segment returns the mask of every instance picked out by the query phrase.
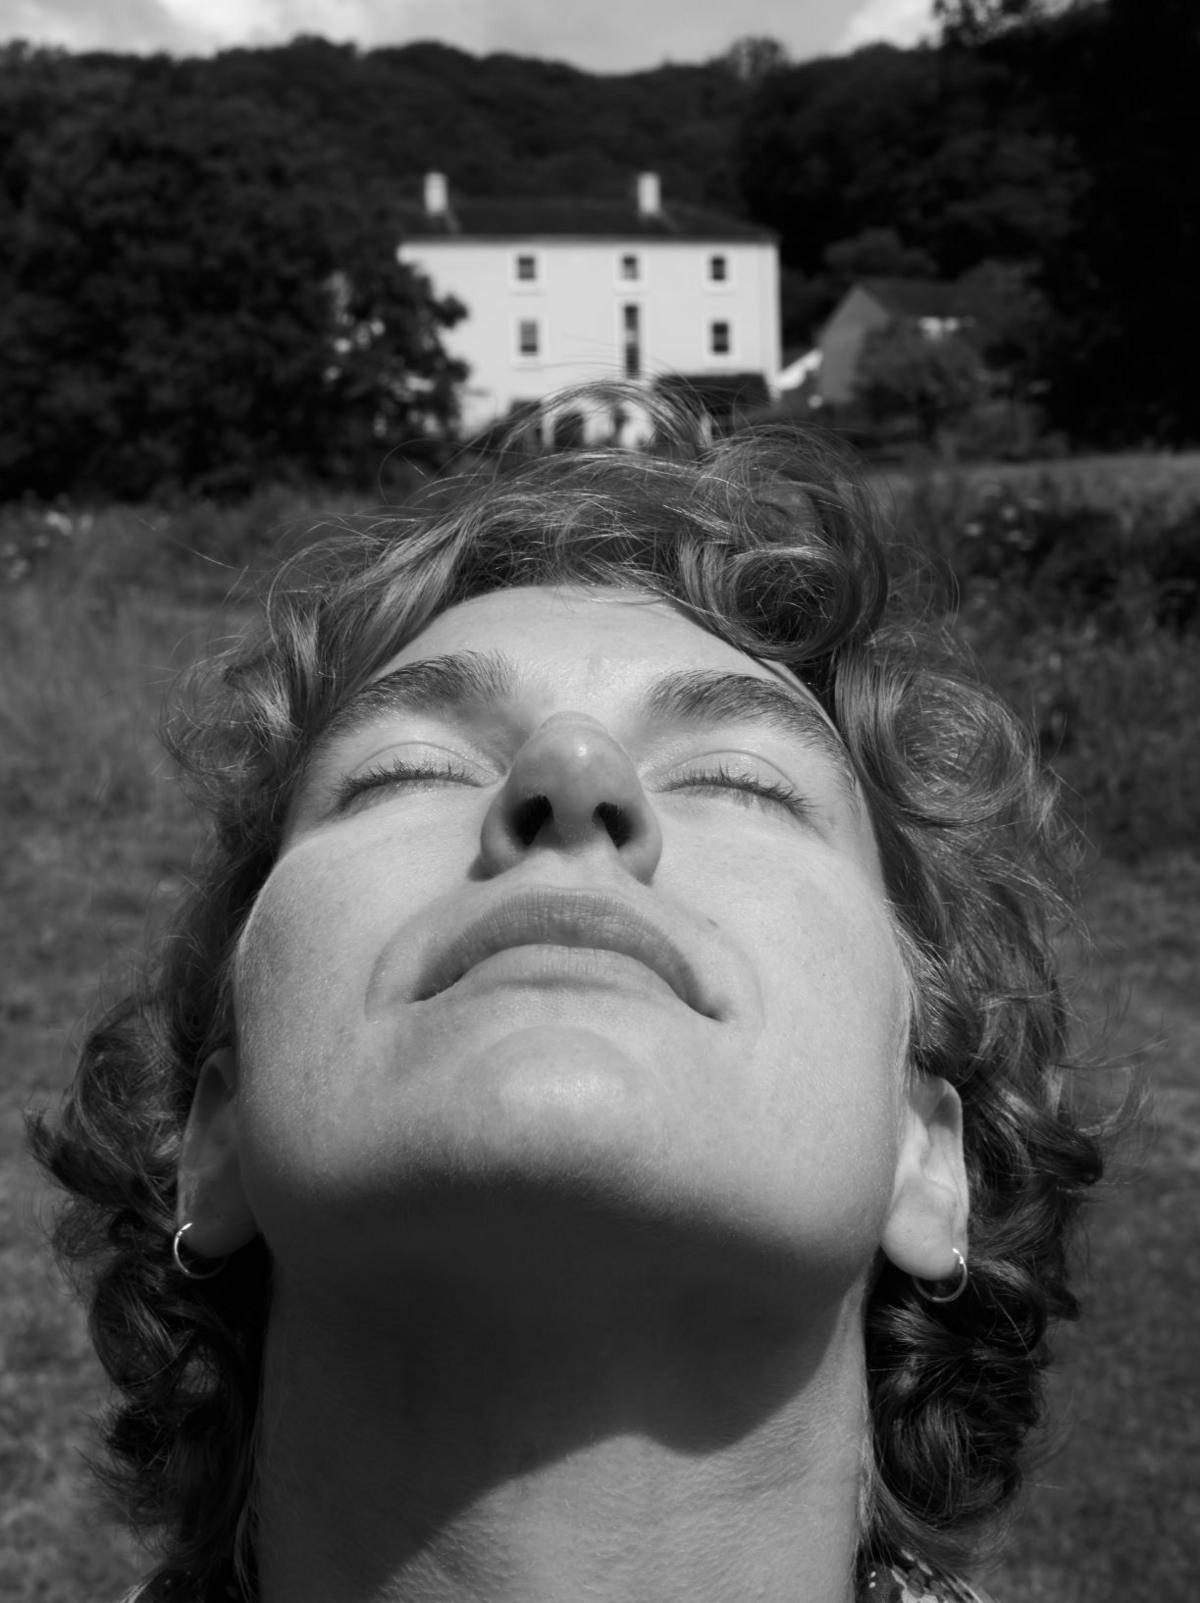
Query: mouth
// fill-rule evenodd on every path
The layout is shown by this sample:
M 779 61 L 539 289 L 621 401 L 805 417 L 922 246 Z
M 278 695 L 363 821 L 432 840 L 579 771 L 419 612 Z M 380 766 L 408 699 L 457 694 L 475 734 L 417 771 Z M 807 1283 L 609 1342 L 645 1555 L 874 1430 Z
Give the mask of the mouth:
M 687 1007 L 710 1018 L 695 971 L 674 940 L 652 919 L 628 905 L 621 898 L 594 891 L 539 888 L 505 898 L 432 953 L 418 979 L 415 1001 L 427 1001 L 447 991 L 485 959 L 513 948 L 552 946 L 616 953 L 636 961 L 657 975 Z

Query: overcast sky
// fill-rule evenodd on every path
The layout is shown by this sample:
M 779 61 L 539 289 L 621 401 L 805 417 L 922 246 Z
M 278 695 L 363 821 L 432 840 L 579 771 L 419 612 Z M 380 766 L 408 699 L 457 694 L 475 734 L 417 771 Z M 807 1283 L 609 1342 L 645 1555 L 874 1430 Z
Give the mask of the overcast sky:
M 568 61 L 595 72 L 620 72 L 674 62 L 702 61 L 720 53 L 738 36 L 758 33 L 779 39 L 794 60 L 840 52 L 880 39 L 909 46 L 930 32 L 930 0 L 0 0 L 0 41 L 16 39 L 79 50 L 103 48 L 139 52 L 203 53 L 236 45 L 269 45 L 306 32 L 367 47 L 434 38 L 480 54 L 501 50 Z

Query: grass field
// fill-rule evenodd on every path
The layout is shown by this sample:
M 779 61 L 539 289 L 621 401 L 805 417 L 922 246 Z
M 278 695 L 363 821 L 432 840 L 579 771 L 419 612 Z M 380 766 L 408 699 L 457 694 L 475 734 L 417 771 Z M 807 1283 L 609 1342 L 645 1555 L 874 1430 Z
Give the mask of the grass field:
M 23 1152 L 21 1112 L 65 1085 L 83 1014 L 94 1002 L 98 977 L 116 991 L 139 948 L 144 910 L 179 884 L 192 843 L 192 823 L 164 771 L 153 737 L 154 710 L 164 685 L 207 627 L 205 609 L 155 600 L 22 583 L 0 593 L 0 829 L 0 1251 L 0 1600 L 6 1603 L 104 1603 L 119 1598 L 138 1568 L 135 1554 L 92 1503 L 80 1460 L 103 1390 L 79 1313 L 49 1265 L 41 1237 L 50 1201 Z M 1197 985 L 1200 857 L 1180 851 L 1134 863 L 1096 862 L 1087 899 L 1095 948 L 1070 952 L 1085 1028 L 1113 1059 L 1142 1058 L 1157 1102 L 1154 1121 L 1094 1216 L 1084 1325 L 1059 1339 L 1064 1365 L 1051 1384 L 1059 1449 L 1035 1470 L 1008 1557 L 989 1581 L 1002 1603 L 1193 1603 L 1200 1567 L 1200 1365 L 1193 1325 L 1200 1298 L 1200 997 Z

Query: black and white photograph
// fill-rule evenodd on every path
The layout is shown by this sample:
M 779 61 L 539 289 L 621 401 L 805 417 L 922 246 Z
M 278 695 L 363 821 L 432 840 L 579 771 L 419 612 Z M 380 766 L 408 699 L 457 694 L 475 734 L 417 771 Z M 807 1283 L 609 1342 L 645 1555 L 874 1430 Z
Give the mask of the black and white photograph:
M 1196 1603 L 1200 1553 L 1200 5 L 1187 0 L 209 0 L 0 0 L 0 1603 Z

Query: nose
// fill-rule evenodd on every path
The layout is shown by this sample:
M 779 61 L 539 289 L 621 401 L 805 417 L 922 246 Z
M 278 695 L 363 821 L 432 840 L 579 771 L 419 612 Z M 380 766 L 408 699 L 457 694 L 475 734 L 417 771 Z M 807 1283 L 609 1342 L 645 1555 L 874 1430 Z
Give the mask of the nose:
M 481 832 L 481 859 L 486 872 L 499 873 L 523 860 L 531 852 L 541 848 L 576 854 L 596 849 L 615 852 L 626 870 L 644 883 L 652 877 L 662 853 L 662 833 L 628 754 L 600 723 L 582 713 L 552 714 L 519 750 L 506 782 L 488 810 Z

